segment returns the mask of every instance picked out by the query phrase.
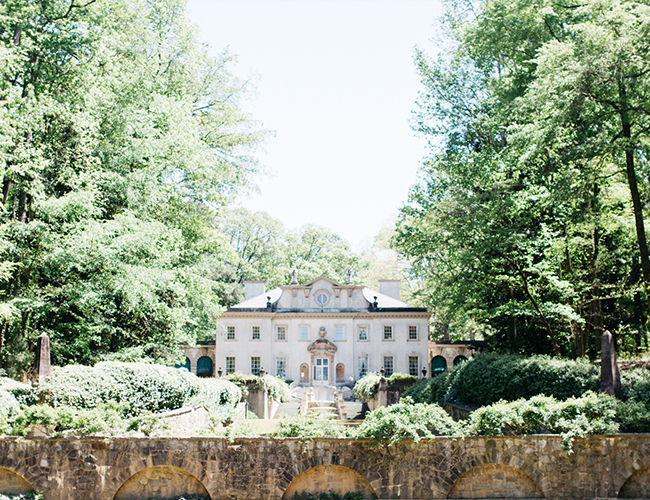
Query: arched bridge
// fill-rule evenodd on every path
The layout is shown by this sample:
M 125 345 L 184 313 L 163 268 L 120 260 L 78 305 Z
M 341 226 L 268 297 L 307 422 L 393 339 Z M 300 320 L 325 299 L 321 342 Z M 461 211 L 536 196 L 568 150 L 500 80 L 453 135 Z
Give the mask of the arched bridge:
M 596 436 L 576 441 L 571 455 L 561 450 L 561 439 L 556 436 L 505 437 L 453 439 L 440 437 L 430 441 L 406 442 L 391 448 L 376 447 L 370 441 L 346 439 L 320 439 L 306 443 L 286 438 L 257 438 L 229 440 L 222 438 L 0 439 L 0 493 L 25 493 L 34 488 L 43 493 L 46 500 L 134 500 L 195 494 L 211 500 L 286 500 L 303 491 L 313 493 L 334 490 L 340 493 L 359 492 L 367 498 L 392 499 L 429 499 L 542 498 L 565 499 L 616 498 L 650 498 L 650 435 Z

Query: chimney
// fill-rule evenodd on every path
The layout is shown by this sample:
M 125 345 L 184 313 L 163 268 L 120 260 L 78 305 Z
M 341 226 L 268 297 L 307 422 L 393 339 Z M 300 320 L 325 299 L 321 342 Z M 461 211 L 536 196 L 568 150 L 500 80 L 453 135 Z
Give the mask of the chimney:
M 246 301 L 253 298 L 261 295 L 265 293 L 265 281 L 243 281 L 244 285 L 245 299 Z
M 400 300 L 400 280 L 379 280 L 379 292 L 384 295 L 388 296 L 397 300 Z

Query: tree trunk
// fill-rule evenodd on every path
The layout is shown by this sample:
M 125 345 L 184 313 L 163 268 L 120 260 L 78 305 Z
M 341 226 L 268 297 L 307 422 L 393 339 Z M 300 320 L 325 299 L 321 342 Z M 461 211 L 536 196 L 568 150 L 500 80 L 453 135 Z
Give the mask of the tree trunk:
M 626 173 L 634 210 L 635 226 L 641 264 L 641 268 L 646 296 L 647 306 L 650 314 L 650 296 L 648 292 L 650 280 L 650 261 L 644 225 L 643 213 L 637 183 L 634 161 L 634 155 L 631 130 L 631 124 L 628 113 L 627 108 L 628 107 L 625 87 L 622 81 L 619 84 L 619 95 L 621 100 L 619 112 L 621 119 L 623 136 L 626 142 L 625 147 Z

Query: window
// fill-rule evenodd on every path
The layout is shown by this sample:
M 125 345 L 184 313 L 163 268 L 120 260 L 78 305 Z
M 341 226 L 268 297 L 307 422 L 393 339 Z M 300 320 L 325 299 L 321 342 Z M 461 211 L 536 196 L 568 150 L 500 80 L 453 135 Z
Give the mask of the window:
M 408 339 L 411 340 L 417 340 L 418 338 L 418 327 L 415 325 L 410 325 L 408 328 Z
M 342 326 L 336 326 L 335 329 L 336 335 L 335 339 L 338 341 L 340 341 L 344 340 L 344 327 Z
M 300 340 L 305 341 L 309 340 L 309 327 L 307 326 L 301 326 L 300 329 Z
M 286 378 L 286 357 L 277 357 L 276 360 L 276 376 L 279 377 Z
M 276 337 L 277 341 L 286 341 L 286 327 L 284 326 L 277 326 L 276 333 Z
M 230 374 L 235 372 L 236 370 L 236 366 L 235 357 L 226 357 L 226 374 Z
M 368 357 L 366 356 L 362 356 L 358 358 L 358 368 L 359 378 L 361 378 L 368 373 Z
M 251 335 L 252 340 L 260 340 L 260 326 L 252 326 L 252 337 Z
M 253 375 L 260 376 L 261 360 L 262 359 L 258 356 L 252 356 L 251 359 L 251 372 Z
M 384 356 L 383 361 L 385 362 L 383 363 L 384 369 L 384 377 L 388 377 L 393 374 L 393 356 Z
M 327 381 L 329 378 L 328 370 L 329 366 L 329 360 L 326 358 L 316 358 L 316 363 L 314 367 L 314 380 L 323 381 Z
M 417 356 L 409 356 L 409 373 L 410 375 L 418 377 L 419 375 L 419 357 Z
M 235 335 L 236 331 L 235 326 L 227 326 L 227 335 L 226 339 L 229 340 L 235 340 Z
M 368 339 L 368 327 L 366 326 L 359 326 L 358 329 L 358 337 L 359 341 L 367 341 Z
M 385 326 L 384 327 L 384 340 L 393 340 L 393 330 L 392 326 L 388 325 L 387 325 Z
M 323 306 L 328 302 L 329 298 L 327 294 L 323 293 L 319 293 L 315 298 L 316 302 L 321 306 Z

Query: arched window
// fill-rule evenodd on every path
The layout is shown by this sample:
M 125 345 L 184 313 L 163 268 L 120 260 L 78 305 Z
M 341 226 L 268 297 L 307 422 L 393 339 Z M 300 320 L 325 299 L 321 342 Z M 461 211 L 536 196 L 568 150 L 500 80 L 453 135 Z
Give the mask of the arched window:
M 185 368 L 189 373 L 190 369 L 190 365 L 191 366 L 189 358 L 185 357 L 185 363 L 183 364 L 179 364 L 175 365 L 175 368 L 179 369 L 181 368 Z
M 202 356 L 204 357 L 199 358 L 197 362 L 197 371 L 196 375 L 200 377 L 212 377 L 214 373 L 213 364 L 212 359 L 206 356 Z
M 464 356 L 460 355 L 455 358 L 454 357 L 453 366 L 455 366 L 463 362 L 467 361 L 467 358 Z
M 431 361 L 431 376 L 435 376 L 443 372 L 447 369 L 447 362 L 445 358 L 441 356 L 435 356 Z

